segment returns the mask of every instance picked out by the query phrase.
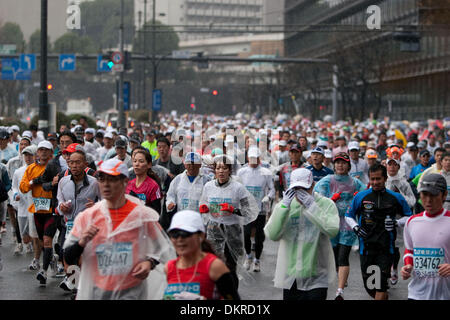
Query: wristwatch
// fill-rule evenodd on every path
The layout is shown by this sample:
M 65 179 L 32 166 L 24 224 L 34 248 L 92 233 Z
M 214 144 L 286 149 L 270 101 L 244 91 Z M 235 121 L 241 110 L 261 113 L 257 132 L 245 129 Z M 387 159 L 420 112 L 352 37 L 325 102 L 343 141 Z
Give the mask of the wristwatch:
M 151 257 L 149 257 L 144 261 L 149 261 L 151 264 L 151 270 L 153 270 L 160 262 L 157 260 Z

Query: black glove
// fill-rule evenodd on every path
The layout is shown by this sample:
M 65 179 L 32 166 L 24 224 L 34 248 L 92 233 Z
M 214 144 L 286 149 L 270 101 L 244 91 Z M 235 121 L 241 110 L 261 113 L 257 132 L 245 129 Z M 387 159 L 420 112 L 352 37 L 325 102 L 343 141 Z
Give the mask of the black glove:
M 353 229 L 353 230 L 357 236 L 363 239 L 365 239 L 369 236 L 368 235 L 367 231 L 363 229 L 363 228 L 358 225 L 356 225 Z

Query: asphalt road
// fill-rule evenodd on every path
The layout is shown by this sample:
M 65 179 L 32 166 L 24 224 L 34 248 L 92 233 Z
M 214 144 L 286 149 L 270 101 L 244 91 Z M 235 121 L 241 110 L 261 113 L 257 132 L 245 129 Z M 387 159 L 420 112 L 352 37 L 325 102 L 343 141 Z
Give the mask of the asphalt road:
M 38 280 L 36 280 L 37 271 L 29 271 L 27 268 L 33 258 L 32 254 L 13 255 L 14 246 L 8 226 L 8 233 L 3 236 L 3 243 L 0 249 L 3 265 L 3 269 L 0 273 L 0 300 L 69 300 L 71 294 L 63 291 L 58 286 L 62 279 L 49 276 L 46 287 L 40 287 Z M 261 258 L 261 272 L 257 273 L 250 271 L 245 274 L 239 285 L 239 292 L 242 299 L 249 300 L 282 300 L 282 290 L 273 287 L 273 281 L 276 264 L 277 251 L 278 247 L 277 243 L 266 239 L 263 254 Z M 350 257 L 350 275 L 348 281 L 348 286 L 345 290 L 344 296 L 346 300 L 371 300 L 371 298 L 364 289 L 360 270 L 359 253 L 352 251 Z M 389 289 L 389 300 L 407 300 L 407 287 L 408 281 L 404 281 L 399 279 L 398 283 Z M 327 299 L 333 300 L 335 296 L 337 286 L 337 282 L 329 287 Z M 402 243 L 402 234 L 399 232 L 397 241 L 400 246 L 400 252 L 402 253 L 404 249 Z M 400 268 L 403 263 L 400 261 Z

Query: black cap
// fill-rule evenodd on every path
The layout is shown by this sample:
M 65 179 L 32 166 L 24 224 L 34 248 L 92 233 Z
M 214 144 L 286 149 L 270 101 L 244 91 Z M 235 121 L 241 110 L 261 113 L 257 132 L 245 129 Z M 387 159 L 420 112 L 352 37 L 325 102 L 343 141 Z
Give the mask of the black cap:
M 0 139 L 8 139 L 9 137 L 9 132 L 7 130 L 3 129 L 1 129 L 0 132 Z
M 418 192 L 429 192 L 434 195 L 438 195 L 440 192 L 445 193 L 446 190 L 447 192 L 447 185 L 446 180 L 441 174 L 437 174 L 431 173 L 433 174 L 428 174 L 424 176 L 419 184 Z
M 350 159 L 348 154 L 344 152 L 339 152 L 341 153 L 336 154 L 333 160 L 333 163 L 338 160 L 342 160 L 347 162 L 350 163 Z
M 302 152 L 302 148 L 301 148 L 300 144 L 296 143 L 297 144 L 293 144 L 290 148 L 290 151 L 297 150 L 295 151 Z
M 425 154 L 431 155 L 429 151 L 426 149 L 424 151 L 423 149 L 420 153 L 420 156 L 427 155 Z
M 119 139 L 116 140 L 115 145 L 116 149 L 117 147 L 120 148 L 125 148 L 125 149 L 127 148 L 127 144 L 125 140 L 124 142 L 124 140 L 119 138 Z
M 50 132 L 49 134 L 48 132 L 47 139 L 48 140 L 57 140 L 57 133 L 55 132 Z

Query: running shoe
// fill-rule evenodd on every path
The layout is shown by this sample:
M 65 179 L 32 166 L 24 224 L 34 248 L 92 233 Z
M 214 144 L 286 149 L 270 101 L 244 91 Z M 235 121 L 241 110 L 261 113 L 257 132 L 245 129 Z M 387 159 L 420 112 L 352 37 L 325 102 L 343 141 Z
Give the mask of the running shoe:
M 64 277 L 65 275 L 64 266 L 59 262 L 58 262 L 56 275 L 54 276 L 59 277 Z
M 37 280 L 39 280 L 40 284 L 40 286 L 46 286 L 47 275 L 45 271 L 43 270 L 41 270 L 37 275 Z
M 253 272 L 260 272 L 260 262 L 259 260 L 255 260 L 253 266 Z
M 5 226 L 3 225 L 1 225 L 0 228 L 0 233 L 2 234 L 6 233 L 7 230 Z
M 392 269 L 391 272 L 391 276 L 390 281 L 392 285 L 393 285 L 397 284 L 398 280 L 398 277 L 397 270 Z
M 338 291 L 337 289 L 335 300 L 344 300 L 344 297 L 343 293 L 344 293 L 342 289 L 338 288 Z
M 244 263 L 244 267 L 247 271 L 250 270 L 251 265 L 252 265 L 253 260 L 251 258 L 247 258 Z
M 28 243 L 27 245 L 26 243 L 25 252 L 26 253 L 32 253 L 33 251 L 32 243 Z
M 14 253 L 14 255 L 17 255 L 22 254 L 23 249 L 23 245 L 22 243 L 18 243 L 15 248 Z
M 72 292 L 72 289 L 71 289 L 73 286 L 68 279 L 68 278 L 66 275 L 63 280 L 59 285 L 59 287 L 65 291 L 70 292 Z
M 58 255 L 54 254 L 52 260 L 50 262 L 50 267 L 53 273 L 55 274 L 57 273 L 57 269 Z
M 34 270 L 39 270 L 40 268 L 39 260 L 37 259 L 33 259 L 30 265 L 29 266 L 29 270 L 36 271 Z

